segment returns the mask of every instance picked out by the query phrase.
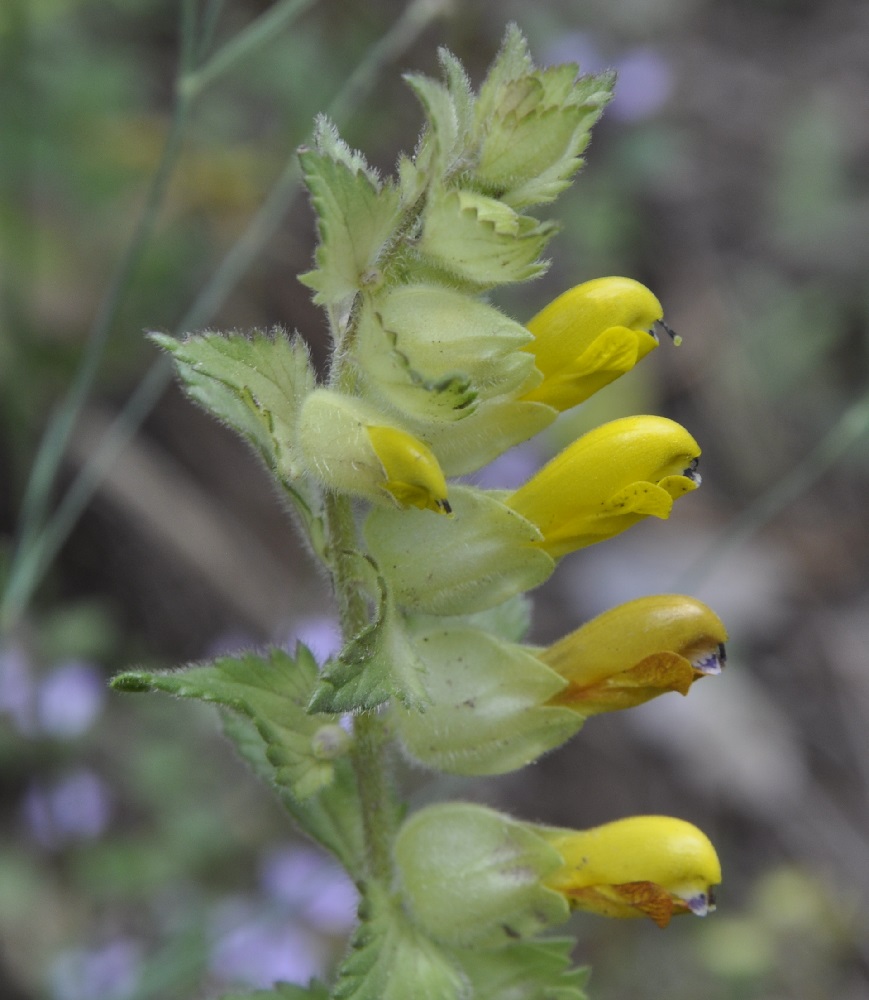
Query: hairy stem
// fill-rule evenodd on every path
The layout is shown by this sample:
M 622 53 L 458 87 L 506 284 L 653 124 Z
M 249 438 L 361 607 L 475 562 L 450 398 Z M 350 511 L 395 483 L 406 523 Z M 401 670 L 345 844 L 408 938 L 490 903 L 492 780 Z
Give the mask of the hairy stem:
M 355 743 L 352 757 L 363 813 L 362 817 L 368 860 L 368 877 L 386 886 L 390 885 L 392 869 L 391 845 L 395 829 L 396 808 L 389 773 L 387 747 L 388 737 L 384 721 L 377 714 L 360 714 L 354 722 Z M 349 640 L 368 624 L 368 603 L 362 588 L 359 572 L 358 546 L 352 508 L 347 497 L 331 494 L 326 497 L 326 513 L 330 566 L 344 641 Z

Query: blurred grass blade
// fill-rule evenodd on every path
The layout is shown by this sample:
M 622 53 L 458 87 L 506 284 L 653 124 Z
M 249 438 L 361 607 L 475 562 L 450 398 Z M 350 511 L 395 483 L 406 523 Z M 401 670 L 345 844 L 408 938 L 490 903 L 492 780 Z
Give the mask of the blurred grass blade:
M 63 412 L 47 431 L 33 470 L 26 495 L 29 511 L 0 605 L 0 631 L 12 626 L 25 611 L 32 595 L 102 481 L 104 472 L 135 434 L 171 380 L 174 371 L 166 358 L 160 358 L 149 370 L 88 462 L 79 472 L 51 517 L 45 520 L 51 488 L 77 414 L 86 397 L 100 361 L 118 304 L 143 250 L 170 172 L 171 161 L 162 178 L 155 175 L 140 225 L 103 305 L 97 330 L 86 349 L 88 355 L 67 398 Z M 301 173 L 294 152 L 263 204 L 176 327 L 176 334 L 201 326 L 219 310 L 270 238 L 277 232 L 296 193 Z M 339 119 L 349 115 L 370 89 L 378 73 L 414 42 L 421 32 L 448 8 L 447 0 L 413 0 L 387 33 L 371 48 L 330 105 L 329 116 Z M 178 143 L 191 98 L 186 96 L 180 93 L 173 117 L 173 133 L 176 121 Z M 192 30 L 192 0 L 186 0 L 182 13 L 182 29 L 188 39 Z M 188 41 L 181 47 L 186 54 L 182 70 L 192 56 L 193 42 Z
M 180 85 L 180 93 L 189 99 L 195 98 L 208 86 L 230 69 L 234 64 L 277 36 L 284 27 L 313 4 L 317 0 L 282 0 L 259 16 L 246 28 L 235 36 L 198 68 L 186 74 Z

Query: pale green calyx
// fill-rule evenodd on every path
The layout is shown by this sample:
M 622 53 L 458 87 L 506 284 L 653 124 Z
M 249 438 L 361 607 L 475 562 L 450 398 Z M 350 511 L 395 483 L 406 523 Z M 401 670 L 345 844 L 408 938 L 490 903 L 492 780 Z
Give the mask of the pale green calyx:
M 441 615 L 465 614 L 494 607 L 511 597 L 541 584 L 553 571 L 556 561 L 541 548 L 542 537 L 535 526 L 505 505 L 496 495 L 465 486 L 453 486 L 450 491 L 452 518 L 432 518 L 424 512 L 374 508 L 365 521 L 364 532 L 369 550 L 389 583 L 397 603 L 407 609 Z
M 395 705 L 394 725 L 405 750 L 421 764 L 451 773 L 471 775 L 496 774 L 516 770 L 566 741 L 580 729 L 584 719 L 568 707 L 547 704 L 565 689 L 565 681 L 522 646 L 501 640 L 483 630 L 465 625 L 417 631 L 414 646 L 426 670 L 421 682 L 429 699 L 422 713 Z
M 428 807 L 412 815 L 404 824 L 396 839 L 395 858 L 406 903 L 415 922 L 436 940 L 455 945 L 498 947 L 568 919 L 569 907 L 562 895 L 542 884 L 563 866 L 562 856 L 531 828 L 491 809 L 468 803 L 452 803 Z
M 473 413 L 479 402 L 501 394 L 530 390 L 540 381 L 532 356 L 521 349 L 533 339 L 527 330 L 490 305 L 459 292 L 429 283 L 389 288 L 376 295 L 364 295 L 360 310 L 352 360 L 364 375 L 367 389 L 416 422 L 455 422 Z

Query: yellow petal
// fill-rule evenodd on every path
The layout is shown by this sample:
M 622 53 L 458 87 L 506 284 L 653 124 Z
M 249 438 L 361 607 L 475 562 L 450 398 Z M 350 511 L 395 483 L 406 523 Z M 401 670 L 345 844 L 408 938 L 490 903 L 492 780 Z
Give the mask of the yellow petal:
M 508 505 L 537 526 L 545 537 L 541 547 L 556 558 L 576 549 L 619 533 L 649 515 L 665 518 L 669 515 L 673 499 L 695 488 L 698 481 L 695 471 L 700 449 L 693 437 L 676 422 L 658 416 L 635 416 L 613 421 L 587 433 L 559 454 L 507 500 Z
M 560 411 L 573 407 L 633 368 L 640 357 L 637 334 L 623 327 L 613 327 L 605 330 L 577 357 L 543 380 L 540 384 L 523 396 L 524 400 L 544 403 Z
M 702 915 L 714 908 L 712 887 L 721 881 L 720 863 L 713 845 L 698 828 L 682 820 L 661 816 L 640 816 L 620 820 L 586 831 L 552 831 L 544 835 L 562 856 L 565 866 L 544 880 L 547 886 L 563 894 L 572 907 L 617 917 L 648 916 L 664 927 L 672 915 L 690 911 Z
M 671 691 L 686 695 L 695 679 L 699 676 L 689 660 L 673 652 L 660 652 L 648 656 L 635 665 L 612 676 L 584 685 L 574 681 L 550 700 L 548 704 L 569 706 L 585 717 L 605 712 L 621 710 L 637 706 L 661 694 Z
M 724 659 L 724 644 L 728 636 L 724 625 L 710 608 L 696 599 L 683 595 L 652 595 L 627 602 L 605 612 L 535 655 L 568 682 L 567 687 L 551 700 L 552 704 L 567 705 L 584 716 L 632 707 L 667 691 L 686 693 L 695 679 L 706 674 L 719 672 Z
M 413 507 L 432 510 L 441 513 L 450 513 L 450 507 L 447 497 L 447 485 L 441 468 L 433 454 L 424 443 L 398 428 L 386 426 L 368 426 L 367 433 L 373 449 L 382 465 L 385 479 L 381 487 L 402 507 Z
M 629 370 L 658 344 L 651 330 L 662 319 L 663 311 L 656 297 L 645 287 L 631 278 L 605 277 L 583 283 L 558 297 L 527 324 L 535 339 L 523 349 L 534 354 L 536 366 L 543 375 L 543 382 L 523 398 L 545 403 L 559 410 L 565 410 L 583 401 L 604 386 Z

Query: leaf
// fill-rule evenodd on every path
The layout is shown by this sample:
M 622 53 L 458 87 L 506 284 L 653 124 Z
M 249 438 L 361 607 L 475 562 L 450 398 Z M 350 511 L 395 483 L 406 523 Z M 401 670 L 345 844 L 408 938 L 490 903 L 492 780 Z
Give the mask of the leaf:
M 344 143 L 337 144 L 335 131 L 321 125 L 317 150 L 303 149 L 299 155 L 304 175 L 318 219 L 319 244 L 315 255 L 316 269 L 300 276 L 300 281 L 315 290 L 315 302 L 323 305 L 341 303 L 351 299 L 376 273 L 378 261 L 391 239 L 400 219 L 400 196 L 394 184 L 381 184 L 359 155 L 350 154 Z
M 407 631 L 404 618 L 396 608 L 384 579 L 378 576 L 379 600 L 377 618 L 346 644 L 336 660 L 326 666 L 321 675 L 320 683 L 310 703 L 310 711 L 335 713 L 373 710 L 394 696 L 407 708 L 424 711 L 428 699 L 422 681 L 425 669 L 416 652 L 413 640 Z
M 333 783 L 318 793 L 300 801 L 287 790 L 276 789 L 283 806 L 299 825 L 311 838 L 334 854 L 348 871 L 358 871 L 364 863 L 365 851 L 360 817 L 361 811 L 355 779 L 352 769 L 346 760 L 338 760 L 336 764 Z M 252 722 L 243 717 L 226 711 L 223 715 L 224 733 L 233 743 L 239 753 L 261 780 L 270 786 L 274 786 L 274 770 L 266 756 L 266 746 Z
M 252 993 L 235 993 L 223 996 L 220 1000 L 329 1000 L 329 992 L 327 987 L 321 983 L 313 982 L 306 987 L 284 982 L 277 982 L 272 990 L 258 990 Z
M 333 1000 L 453 1000 L 470 1000 L 471 995 L 464 977 L 446 952 L 415 929 L 397 903 L 372 886 L 359 908 L 360 923 L 351 941 L 349 954 L 339 969 L 337 982 L 332 993 Z
M 317 664 L 308 649 L 299 643 L 295 660 L 282 649 L 272 649 L 266 656 L 252 653 L 220 658 L 209 664 L 171 672 L 132 671 L 117 676 L 112 682 L 113 688 L 123 691 L 160 690 L 180 697 L 193 698 L 222 705 L 250 718 L 266 746 L 266 756 L 273 769 L 274 783 L 290 790 L 295 797 L 303 799 L 330 784 L 334 777 L 335 757 L 342 749 L 335 716 L 312 716 L 307 711 L 307 705 L 318 682 Z M 342 747 L 347 749 L 348 737 Z
M 588 1000 L 583 988 L 589 976 L 589 969 L 572 967 L 570 953 L 576 942 L 569 939 L 543 939 L 545 940 L 516 942 L 498 950 L 461 951 L 456 954 L 472 983 L 474 1000 Z
M 209 332 L 188 337 L 180 341 L 166 335 L 151 333 L 151 339 L 172 354 L 188 395 L 244 436 L 261 455 L 268 466 L 282 478 L 295 479 L 301 474 L 295 457 L 295 423 L 303 400 L 314 388 L 315 378 L 305 343 L 298 335 L 290 337 L 282 330 L 268 332 L 254 331 L 250 336 Z
M 502 46 L 487 74 L 479 94 L 476 105 L 477 120 L 483 122 L 497 114 L 499 97 L 502 91 L 510 82 L 533 72 L 534 68 L 526 39 L 516 24 L 511 22 L 507 28 Z

